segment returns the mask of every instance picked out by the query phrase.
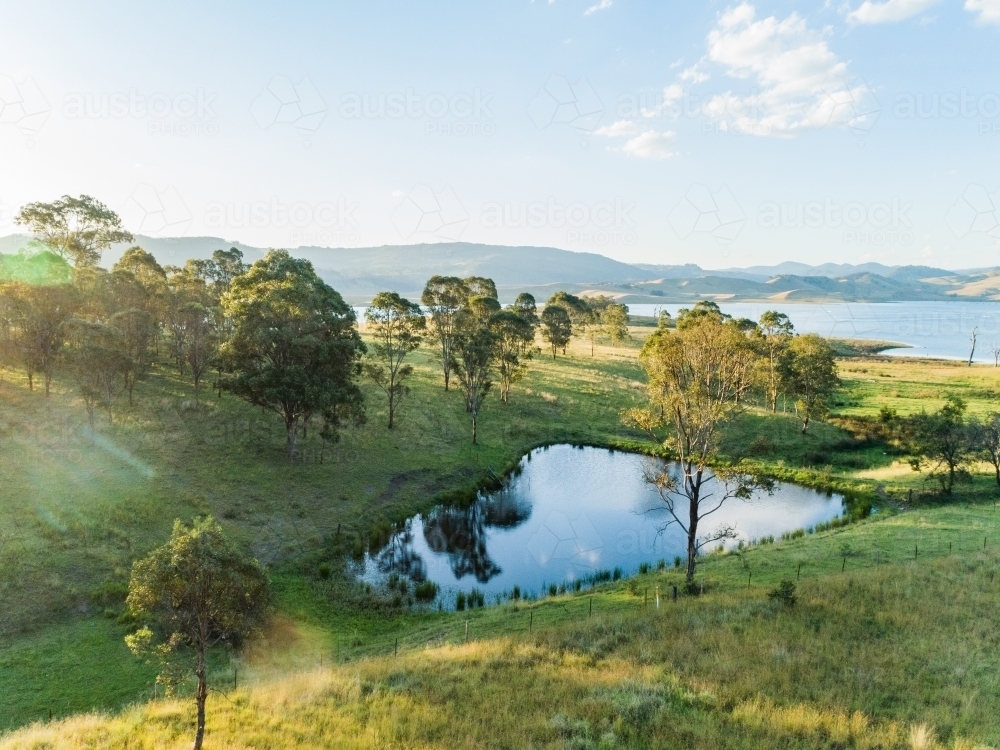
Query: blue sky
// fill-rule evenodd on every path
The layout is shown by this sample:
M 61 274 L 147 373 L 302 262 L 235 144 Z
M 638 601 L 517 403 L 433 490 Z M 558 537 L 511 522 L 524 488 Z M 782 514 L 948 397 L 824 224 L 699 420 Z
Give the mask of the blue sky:
M 596 251 L 625 261 L 718 267 L 783 261 L 917 263 L 953 268 L 1000 264 L 1000 0 L 896 0 L 852 2 L 658 3 L 629 0 L 570 0 L 479 3 L 77 3 L 0 3 L 0 233 L 15 232 L 10 216 L 26 202 L 79 193 L 94 195 L 121 213 L 132 232 L 164 236 L 212 235 L 262 246 L 365 246 L 458 240 Z

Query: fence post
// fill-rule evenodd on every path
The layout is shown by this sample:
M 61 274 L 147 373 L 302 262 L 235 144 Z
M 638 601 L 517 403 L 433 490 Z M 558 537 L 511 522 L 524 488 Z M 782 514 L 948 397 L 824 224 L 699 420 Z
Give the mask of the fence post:
M 395 640 L 394 647 L 394 657 L 398 655 L 398 636 Z
M 592 594 L 589 598 L 589 608 L 588 617 L 592 616 L 593 602 L 593 597 Z
M 469 622 L 467 619 L 465 622 L 465 640 L 467 643 L 468 639 L 468 634 Z
M 529 635 L 532 631 L 533 621 L 533 610 L 529 611 Z
M 676 585 L 672 585 L 672 597 L 674 602 L 676 602 L 678 598 L 678 590 Z

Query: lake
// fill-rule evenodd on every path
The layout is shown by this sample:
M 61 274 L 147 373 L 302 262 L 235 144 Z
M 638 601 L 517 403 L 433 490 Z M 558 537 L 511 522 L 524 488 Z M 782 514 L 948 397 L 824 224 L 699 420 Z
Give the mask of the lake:
M 763 311 L 776 310 L 787 315 L 799 333 L 816 333 L 826 337 L 872 339 L 907 344 L 911 348 L 887 350 L 890 355 L 958 359 L 968 359 L 971 347 L 970 336 L 974 327 L 979 329 L 974 361 L 994 363 L 993 348 L 1000 352 L 1000 302 L 974 302 L 949 301 L 941 302 L 785 304 L 775 303 L 745 303 L 719 304 L 726 314 L 758 320 Z M 632 315 L 655 316 L 664 308 L 674 317 L 680 307 L 691 307 L 693 303 L 656 305 L 648 304 L 628 305 Z
M 626 576 L 635 573 L 642 562 L 653 564 L 663 558 L 671 566 L 675 555 L 685 556 L 685 536 L 675 525 L 662 529 L 669 518 L 656 491 L 644 481 L 644 470 L 661 464 L 655 458 L 603 449 L 558 445 L 537 449 L 521 459 L 520 472 L 510 476 L 503 489 L 481 497 L 466 508 L 441 506 L 409 520 L 384 549 L 365 559 L 363 578 L 373 583 L 394 572 L 417 581 L 429 578 L 442 588 L 442 602 L 453 602 L 455 591 L 476 588 L 490 595 L 509 592 L 515 584 L 525 593 L 540 593 L 550 584 L 568 584 L 618 567 Z M 721 524 L 732 524 L 743 541 L 808 527 L 838 517 L 843 511 L 842 497 L 782 483 L 770 497 L 766 493 L 749 501 L 732 499 L 702 524 L 707 533 Z

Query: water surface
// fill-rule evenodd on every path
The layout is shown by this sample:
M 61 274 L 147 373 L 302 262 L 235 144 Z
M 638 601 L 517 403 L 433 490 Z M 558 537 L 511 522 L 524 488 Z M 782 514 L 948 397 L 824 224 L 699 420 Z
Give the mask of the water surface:
M 520 461 L 521 473 L 510 478 L 504 489 L 480 498 L 466 508 L 440 506 L 424 516 L 413 516 L 383 550 L 366 560 L 364 578 L 373 581 L 394 572 L 416 580 L 431 579 L 444 589 L 444 601 L 453 601 L 454 591 L 477 588 L 491 595 L 509 591 L 516 585 L 526 592 L 542 592 L 548 584 L 571 583 L 617 567 L 626 575 L 634 573 L 642 562 L 654 564 L 662 558 L 673 564 L 674 555 L 684 555 L 685 535 L 675 526 L 664 527 L 669 518 L 657 493 L 644 479 L 644 473 L 662 464 L 654 458 L 602 449 L 560 445 L 535 450 Z M 743 541 L 812 526 L 842 514 L 843 498 L 783 483 L 771 497 L 764 494 L 749 501 L 730 500 L 704 522 L 703 528 L 707 533 L 722 524 L 732 524 Z

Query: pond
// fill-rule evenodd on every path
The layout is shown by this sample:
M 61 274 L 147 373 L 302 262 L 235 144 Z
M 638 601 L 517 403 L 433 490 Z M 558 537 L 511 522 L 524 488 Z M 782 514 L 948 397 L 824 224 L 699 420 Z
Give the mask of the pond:
M 597 448 L 556 445 L 527 453 L 501 490 L 481 496 L 467 507 L 440 506 L 408 520 L 392 537 L 386 547 L 366 558 L 362 578 L 374 583 L 394 574 L 416 581 L 431 580 L 440 586 L 444 603 L 453 602 L 455 593 L 475 588 L 491 597 L 511 591 L 516 584 L 527 595 L 543 593 L 550 585 L 589 581 L 602 572 L 618 569 L 625 575 L 634 574 L 642 563 L 656 564 L 661 559 L 671 566 L 676 555 L 684 556 L 685 537 L 676 525 L 663 528 L 670 517 L 656 491 L 644 480 L 645 472 L 662 464 L 659 460 L 641 455 Z M 779 484 L 772 495 L 762 493 L 748 501 L 731 499 L 701 524 L 707 533 L 724 523 L 734 526 L 740 540 L 749 541 L 810 527 L 843 514 L 843 498 L 788 484 Z

